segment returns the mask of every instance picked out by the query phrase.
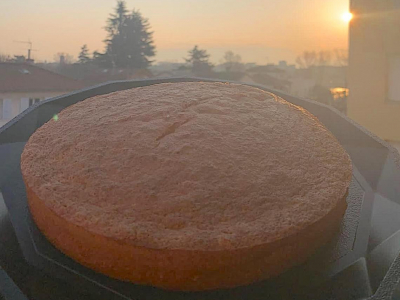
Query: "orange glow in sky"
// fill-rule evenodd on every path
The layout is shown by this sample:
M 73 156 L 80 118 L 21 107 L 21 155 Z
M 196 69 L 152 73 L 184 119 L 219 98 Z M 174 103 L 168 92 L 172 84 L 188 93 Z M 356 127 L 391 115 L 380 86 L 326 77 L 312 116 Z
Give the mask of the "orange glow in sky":
M 349 0 L 246 0 L 127 0 L 127 8 L 139 9 L 144 17 L 148 18 L 154 33 L 153 37 L 157 48 L 156 61 L 182 61 L 188 50 L 196 44 L 205 49 L 211 54 L 211 61 L 217 63 L 221 60 L 225 51 L 231 50 L 241 55 L 244 62 L 273 63 L 283 59 L 294 64 L 296 56 L 306 50 L 314 51 L 347 48 L 348 25 L 339 18 L 349 7 Z M 66 52 L 77 58 L 81 45 L 86 44 L 90 51 L 103 51 L 106 35 L 104 28 L 108 16 L 116 5 L 116 1 L 108 0 L 73 0 L 65 1 L 43 0 L 0 1 L 0 54 L 26 54 L 27 48 L 25 44 L 13 42 L 17 40 L 26 41 L 30 39 L 36 52 L 32 52 L 34 59 L 52 61 L 56 52 Z

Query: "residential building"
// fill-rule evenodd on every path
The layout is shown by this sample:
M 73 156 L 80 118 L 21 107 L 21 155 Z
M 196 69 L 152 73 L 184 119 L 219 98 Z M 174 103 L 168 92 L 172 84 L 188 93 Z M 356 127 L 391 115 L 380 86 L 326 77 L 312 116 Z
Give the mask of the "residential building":
M 293 64 L 289 65 L 288 65 L 286 61 L 279 61 L 278 65 L 276 67 L 284 71 L 292 77 L 295 73 L 296 69 L 296 65 Z
M 153 75 L 151 71 L 147 69 L 140 69 L 118 68 L 104 68 L 91 63 L 85 64 L 74 63 L 72 64 L 67 64 L 60 61 L 60 63 L 41 64 L 40 66 L 45 69 L 59 74 L 67 77 L 73 79 L 77 80 L 81 82 L 86 86 L 92 86 L 111 81 L 128 80 L 141 79 L 145 79 L 153 77 Z
M 280 65 L 276 65 L 270 64 L 266 65 L 256 66 L 249 68 L 246 72 L 251 79 L 256 83 L 264 85 L 273 89 L 289 92 L 291 84 L 291 68 L 285 64 L 284 66 L 282 61 Z
M 158 74 L 164 72 L 170 72 L 175 70 L 186 64 L 177 62 L 160 61 L 162 62 L 157 62 L 157 63 L 150 66 L 149 69 L 153 74 Z
M 290 94 L 298 97 L 305 98 L 310 98 L 313 90 L 316 84 L 316 80 L 312 78 L 310 78 L 299 76 L 297 76 L 291 79 Z
M 0 63 L 0 126 L 2 126 L 17 115 L 32 105 L 42 100 L 70 92 L 84 87 L 84 85 L 80 82 L 27 63 Z
M 348 115 L 353 119 L 380 137 L 389 141 L 400 141 L 400 0 L 351 0 L 351 11 L 354 17 L 350 24 L 349 65 L 348 85 L 349 89 L 348 108 Z
M 316 84 L 329 89 L 332 88 L 347 88 L 347 66 L 333 66 L 327 65 L 325 66 L 313 66 L 309 68 L 311 73 L 311 77 L 316 80 Z

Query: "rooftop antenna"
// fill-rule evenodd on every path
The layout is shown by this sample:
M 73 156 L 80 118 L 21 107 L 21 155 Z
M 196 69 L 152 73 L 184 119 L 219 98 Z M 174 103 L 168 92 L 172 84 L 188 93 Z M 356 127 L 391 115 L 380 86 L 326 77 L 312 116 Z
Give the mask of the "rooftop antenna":
M 31 51 L 39 51 L 36 49 L 32 49 L 32 43 L 30 39 L 27 41 L 15 41 L 14 39 L 14 42 L 18 43 L 22 43 L 30 45 L 29 46 L 27 50 L 28 50 L 27 60 L 30 61 L 31 59 Z

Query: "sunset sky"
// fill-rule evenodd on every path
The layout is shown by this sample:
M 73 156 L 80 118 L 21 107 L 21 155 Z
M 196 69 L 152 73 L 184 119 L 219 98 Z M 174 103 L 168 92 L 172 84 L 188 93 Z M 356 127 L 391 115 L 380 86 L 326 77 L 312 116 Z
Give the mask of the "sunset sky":
M 182 0 L 126 0 L 129 9 L 135 8 L 140 10 L 144 17 L 148 18 L 154 32 L 154 39 L 157 49 L 156 61 L 182 61 L 188 50 L 196 44 L 205 49 L 211 54 L 211 60 L 216 63 L 220 61 L 225 51 L 232 50 L 240 54 L 244 62 L 273 63 L 284 59 L 294 64 L 295 57 L 304 50 L 328 50 L 336 48 L 347 48 L 348 24 L 340 18 L 348 9 L 350 0 Z M 52 61 L 56 52 L 65 52 L 77 57 L 81 46 L 86 43 L 91 51 L 104 49 L 103 39 L 106 35 L 103 28 L 109 14 L 116 5 L 116 1 L 106 0 L 70 0 L 66 1 L 44 0 L 0 0 L 0 54 L 26 54 L 27 45 L 14 42 L 18 40 L 25 41 L 29 39 L 33 42 L 33 48 L 39 50 L 32 53 L 35 59 Z

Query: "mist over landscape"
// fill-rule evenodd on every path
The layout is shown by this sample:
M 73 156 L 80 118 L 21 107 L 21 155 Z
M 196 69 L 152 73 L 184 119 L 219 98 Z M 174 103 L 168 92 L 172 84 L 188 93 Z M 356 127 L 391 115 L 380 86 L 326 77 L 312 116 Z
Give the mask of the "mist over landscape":
M 400 137 L 396 134 L 385 134 L 393 129 L 393 124 L 375 130 L 373 117 L 356 116 L 362 110 L 357 103 L 353 109 L 351 104 L 360 101 L 356 90 L 351 91 L 351 85 L 358 85 L 352 78 L 361 78 L 358 73 L 369 64 L 357 65 L 355 59 L 367 48 L 375 48 L 382 36 L 396 41 L 395 33 L 389 30 L 397 26 L 397 21 L 387 23 L 387 28 L 380 32 L 371 27 L 365 32 L 360 32 L 373 20 L 388 18 L 378 11 L 392 9 L 388 1 L 377 7 L 371 1 L 327 0 L 294 1 L 290 0 L 212 1 L 164 0 L 110 1 L 74 0 L 66 2 L 19 0 L 0 2 L 0 27 L 7 29 L 0 32 L 0 61 L 8 63 L 28 63 L 30 68 L 37 67 L 76 81 L 66 91 L 114 80 L 125 80 L 168 77 L 202 77 L 260 85 L 292 95 L 310 99 L 329 105 L 356 120 L 385 139 L 397 141 Z M 13 100 L 3 96 L 0 125 L 34 103 L 63 92 L 54 87 L 55 92 L 35 94 L 25 90 Z M 388 85 L 384 81 L 390 73 L 396 82 L 398 74 L 396 57 L 391 58 L 385 53 L 380 53 L 391 61 L 394 69 L 385 70 L 374 83 Z M 397 99 L 398 90 L 394 86 L 387 91 L 391 98 Z M 353 41 L 353 49 L 349 48 L 349 42 Z M 395 45 L 387 53 L 395 51 Z M 34 71 L 27 68 L 25 73 Z

